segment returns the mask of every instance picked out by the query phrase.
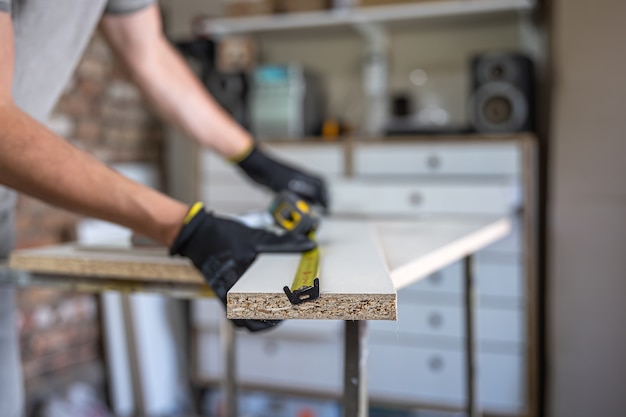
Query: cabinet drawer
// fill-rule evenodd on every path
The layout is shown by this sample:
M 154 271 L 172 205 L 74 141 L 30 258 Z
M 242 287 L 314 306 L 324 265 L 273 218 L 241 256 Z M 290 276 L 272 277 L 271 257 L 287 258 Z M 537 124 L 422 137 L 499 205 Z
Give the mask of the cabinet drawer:
M 331 341 L 321 340 L 317 341 L 304 338 L 300 340 L 256 335 L 237 334 L 236 355 L 238 383 L 293 390 L 309 390 L 336 395 L 342 393 L 343 377 L 343 349 L 338 340 Z M 203 379 L 221 379 L 223 375 L 223 356 L 218 333 L 202 333 L 199 338 L 198 349 L 198 376 Z M 297 365 L 297 372 L 293 372 L 295 364 Z
M 369 328 L 372 334 L 372 339 L 379 339 L 378 333 L 382 331 L 392 338 L 389 342 L 397 339 L 403 341 L 402 337 L 405 335 L 430 336 L 444 336 L 456 338 L 462 337 L 463 333 L 463 321 L 462 312 L 459 306 L 438 306 L 416 305 L 407 303 L 403 303 L 399 301 L 397 306 L 398 312 L 398 322 L 371 321 Z
M 341 144 L 296 144 L 291 146 L 271 145 L 267 147 L 270 153 L 288 164 L 297 166 L 312 173 L 326 177 L 336 177 L 343 176 L 344 172 L 344 152 Z
M 460 350 L 426 349 L 409 345 L 383 345 L 371 344 L 370 349 L 368 381 L 369 391 L 372 401 L 398 401 L 416 404 L 429 404 L 456 407 L 463 406 L 465 399 L 465 370 L 464 353 Z M 490 412 L 519 413 L 523 407 L 525 379 L 523 356 L 512 354 L 479 353 L 477 366 L 479 403 L 484 410 Z
M 372 321 L 370 327 L 372 337 L 381 338 L 385 336 L 376 334 L 383 332 L 392 341 L 396 339 L 401 340 L 403 335 L 412 336 L 421 336 L 430 337 L 435 336 L 461 339 L 465 336 L 464 311 L 462 305 L 417 305 L 398 301 L 398 322 Z M 480 341 L 520 343 L 524 340 L 524 322 L 523 311 L 519 309 L 507 309 L 479 307 L 477 311 L 477 336 Z
M 519 264 L 488 264 L 480 262 L 475 264 L 476 289 L 479 296 L 497 297 L 520 298 L 524 297 L 523 278 L 523 270 Z M 463 288 L 463 267 L 461 262 L 457 262 L 399 291 L 399 300 L 415 296 L 423 299 L 433 294 L 462 294 Z
M 481 296 L 500 297 L 519 298 L 523 298 L 525 295 L 523 284 L 523 269 L 517 264 L 510 264 L 494 265 L 482 263 L 477 263 L 475 268 L 477 293 Z
M 480 307 L 477 311 L 476 323 L 478 339 L 479 341 L 498 342 L 508 342 L 521 344 L 525 342 L 525 317 L 523 309 L 501 309 Z
M 336 214 L 377 215 L 407 215 L 439 213 L 444 214 L 458 213 L 469 214 L 500 214 L 512 211 L 515 205 L 512 188 L 509 184 L 498 182 L 484 184 L 418 183 L 411 181 L 396 181 L 390 182 L 378 181 L 336 180 L 329 183 L 331 204 L 331 211 Z M 234 210 L 251 210 L 268 207 L 272 199 L 272 193 L 261 187 L 254 186 L 243 180 L 235 180 L 229 184 L 210 180 L 201 190 L 201 199 L 208 203 L 209 207 L 217 211 L 242 212 Z
M 357 145 L 354 151 L 354 175 L 493 175 L 508 175 L 517 176 L 520 170 L 519 152 L 514 144 L 493 144 L 489 145 L 465 144 L 434 145 L 420 144 L 365 144 Z
M 464 385 L 463 376 L 463 354 L 455 349 L 450 351 L 420 348 L 410 345 L 381 345 L 370 342 L 368 372 L 368 390 L 372 401 L 404 401 L 412 403 L 425 403 L 458 405 L 462 402 Z
M 402 180 L 390 181 L 354 179 L 350 180 L 336 181 L 330 184 L 331 209 L 333 213 L 367 215 L 404 215 L 433 213 L 500 214 L 511 212 L 516 205 L 514 188 L 511 183 L 499 181 L 475 183 L 427 182 L 417 182 L 413 180 Z
M 520 413 L 524 408 L 526 393 L 526 376 L 524 356 L 518 355 L 491 353 L 480 353 L 478 356 L 478 364 L 477 368 L 478 376 L 478 394 L 480 403 L 485 409 L 494 413 Z

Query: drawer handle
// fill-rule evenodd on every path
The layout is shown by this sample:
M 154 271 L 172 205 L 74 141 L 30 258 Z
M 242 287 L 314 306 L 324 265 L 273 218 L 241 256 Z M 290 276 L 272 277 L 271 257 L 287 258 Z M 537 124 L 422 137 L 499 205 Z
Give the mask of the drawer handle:
M 444 362 L 442 357 L 438 355 L 432 355 L 428 360 L 428 367 L 431 371 L 436 372 L 438 372 L 442 370 L 444 366 Z
M 432 155 L 427 158 L 427 163 L 428 167 L 432 170 L 436 170 L 440 168 L 441 164 L 441 160 L 438 156 L 434 155 Z
M 409 203 L 414 206 L 417 206 L 423 203 L 423 199 L 422 195 L 418 192 L 411 192 L 409 195 Z
M 442 327 L 443 323 L 443 316 L 438 312 L 432 312 L 428 317 L 428 324 L 433 328 L 438 328 Z

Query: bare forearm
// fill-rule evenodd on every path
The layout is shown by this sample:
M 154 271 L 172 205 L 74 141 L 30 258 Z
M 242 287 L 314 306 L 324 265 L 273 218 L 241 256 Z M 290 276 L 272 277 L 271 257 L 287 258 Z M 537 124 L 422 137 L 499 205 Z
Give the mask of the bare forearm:
M 252 141 L 249 135 L 215 102 L 176 51 L 167 43 L 163 43 L 161 53 L 156 56 L 154 66 L 142 65 L 136 65 L 137 83 L 155 108 L 168 120 L 203 145 L 211 147 L 226 157 L 231 157 L 240 154 L 250 147 Z
M 251 146 L 252 140 L 249 134 L 243 129 L 219 106 L 192 72 L 184 60 L 163 35 L 160 20 L 158 7 L 153 6 L 129 16 L 108 16 L 103 19 L 102 26 L 103 31 L 115 51 L 128 68 L 132 77 L 152 106 L 167 120 L 204 146 L 211 147 L 227 158 L 239 155 Z
M 0 183 L 66 209 L 126 226 L 165 245 L 171 244 L 181 225 L 187 209 L 185 205 L 130 180 L 120 175 L 52 133 L 12 104 L 2 104 L 0 108 Z

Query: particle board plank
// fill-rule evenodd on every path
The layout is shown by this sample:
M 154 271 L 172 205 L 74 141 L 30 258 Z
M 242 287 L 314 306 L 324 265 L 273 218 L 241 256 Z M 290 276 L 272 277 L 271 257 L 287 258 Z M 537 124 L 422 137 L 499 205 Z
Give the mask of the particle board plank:
M 330 219 L 324 222 L 317 235 L 320 252 L 320 298 L 297 305 L 291 305 L 283 291 L 282 287 L 291 285 L 300 256 L 291 254 L 262 254 L 229 292 L 227 303 L 227 318 L 286 319 L 329 319 L 352 320 L 395 320 L 397 316 L 396 305 L 397 301 L 396 292 L 391 281 L 390 273 L 384 258 L 377 238 L 369 222 L 361 220 L 342 220 Z
M 512 229 L 512 220 L 508 217 L 480 216 L 435 216 L 423 218 L 419 221 L 410 220 L 378 222 L 374 224 L 387 263 L 391 271 L 391 275 L 394 286 L 398 290 L 411 284 L 446 266 L 482 249 L 508 235 Z
M 403 220 L 373 221 L 361 218 L 349 220 L 325 219 L 318 235 L 322 256 L 321 287 L 322 297 L 318 300 L 291 307 L 282 290 L 284 285 L 290 286 L 300 257 L 296 254 L 262 254 L 229 294 L 229 306 L 227 313 L 230 318 L 252 318 L 279 319 L 290 318 L 366 320 L 383 319 L 396 320 L 396 291 L 439 269 L 489 245 L 509 233 L 512 222 L 507 218 L 476 216 L 422 216 Z M 67 283 L 70 288 L 81 289 L 86 283 L 90 291 L 144 291 L 153 288 L 162 293 L 206 296 L 211 294 L 200 273 L 184 258 L 168 256 L 165 248 L 131 248 L 128 244 L 80 246 L 71 244 L 44 248 L 14 251 L 8 264 L 11 269 L 32 272 L 38 279 L 29 281 L 37 286 L 47 281 L 57 286 Z M 2 282 L 14 280 L 17 286 L 24 280 L 9 277 Z
M 184 258 L 176 257 L 169 257 L 165 248 L 131 248 L 129 244 L 121 244 L 117 243 L 108 245 L 86 246 L 71 244 L 48 247 L 37 249 L 20 250 L 12 253 L 9 260 L 9 267 L 13 269 L 24 270 L 34 273 L 56 275 L 66 275 L 84 277 L 95 277 L 125 280 L 204 285 L 203 277 L 192 265 L 190 261 Z

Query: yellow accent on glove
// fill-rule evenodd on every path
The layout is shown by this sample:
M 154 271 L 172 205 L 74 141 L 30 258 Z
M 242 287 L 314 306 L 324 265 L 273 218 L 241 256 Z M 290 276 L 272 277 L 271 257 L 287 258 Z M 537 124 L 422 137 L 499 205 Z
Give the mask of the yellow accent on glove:
M 202 202 L 197 202 L 192 205 L 187 214 L 183 222 L 184 225 L 187 225 L 194 217 L 204 206 Z
M 253 143 L 251 146 L 242 152 L 232 157 L 228 158 L 229 162 L 237 164 L 246 158 L 253 151 L 255 147 Z

